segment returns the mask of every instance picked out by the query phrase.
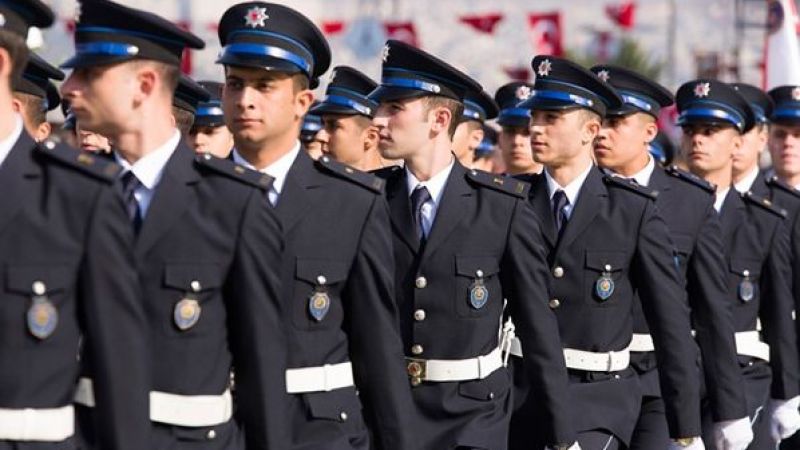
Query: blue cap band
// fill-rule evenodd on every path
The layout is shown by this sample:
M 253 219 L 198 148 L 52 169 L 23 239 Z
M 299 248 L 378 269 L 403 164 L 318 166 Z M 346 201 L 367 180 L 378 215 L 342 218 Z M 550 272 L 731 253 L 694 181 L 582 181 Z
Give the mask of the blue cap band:
M 327 103 L 340 106 L 344 106 L 354 110 L 361 114 L 368 116 L 372 115 L 372 108 L 346 97 L 337 95 L 329 95 L 324 98 L 323 104 Z
M 224 116 L 224 112 L 220 106 L 212 105 L 207 106 L 202 106 L 197 108 L 196 117 L 214 116 Z
M 562 101 L 568 103 L 572 103 L 587 107 L 592 107 L 595 103 L 590 99 L 573 94 L 561 91 L 549 90 L 533 90 L 531 94 L 531 98 L 537 98 L 547 100 L 551 100 Z
M 681 125 L 687 122 L 683 119 L 700 118 L 704 118 L 721 119 L 730 122 L 743 132 L 745 119 L 738 113 L 725 109 L 715 108 L 711 105 L 704 107 L 690 107 L 680 114 L 678 121 Z
M 773 112 L 771 119 L 773 120 L 782 118 L 795 119 L 800 119 L 800 105 L 797 107 L 786 107 L 776 108 Z
M 481 120 L 481 117 L 485 117 L 486 113 L 484 109 L 479 106 L 478 104 L 468 100 L 464 100 L 464 109 L 463 116 L 468 119 Z
M 508 108 L 500 110 L 500 118 L 505 117 L 512 116 L 510 117 L 529 118 L 531 117 L 529 109 L 525 108 L 519 108 L 513 107 L 515 108 Z
M 307 74 L 311 74 L 311 64 L 302 57 L 283 48 L 261 44 L 245 43 L 232 43 L 223 48 L 223 55 L 229 53 L 273 57 L 279 59 L 285 60 L 295 65 Z
M 383 77 L 381 84 L 388 87 L 395 87 L 423 91 L 438 94 L 442 91 L 440 85 L 415 79 L 388 77 Z
M 627 91 L 619 91 L 619 93 L 624 102 L 643 110 L 647 112 L 651 112 L 653 108 L 653 104 L 644 98 L 646 97 L 642 97 Z
M 96 41 L 96 42 L 79 43 L 75 46 L 77 55 L 97 55 L 120 56 L 136 56 L 139 52 L 139 47 L 127 43 L 105 42 Z
M 657 160 L 662 163 L 666 162 L 666 155 L 663 148 L 661 146 L 651 143 L 649 146 L 649 151 L 652 156 Z
M 753 111 L 756 118 L 756 121 L 760 123 L 764 123 L 768 122 L 764 109 L 759 105 L 751 102 L 750 106 Z

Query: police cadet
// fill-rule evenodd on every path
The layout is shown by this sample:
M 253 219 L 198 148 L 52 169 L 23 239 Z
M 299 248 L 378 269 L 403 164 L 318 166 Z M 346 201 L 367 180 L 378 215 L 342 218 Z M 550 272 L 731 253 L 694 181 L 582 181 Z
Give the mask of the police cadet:
M 759 159 L 766 148 L 769 131 L 769 117 L 772 112 L 774 104 L 770 97 L 762 90 L 754 86 L 743 83 L 730 84 L 749 104 L 755 118 L 755 123 L 753 127 L 742 135 L 742 144 L 733 150 L 732 157 L 732 182 L 735 189 L 741 193 L 751 191 L 763 197 L 769 198 L 769 189 L 766 183 L 766 177 L 759 167 Z
M 15 108 L 21 114 L 27 132 L 38 142 L 42 142 L 50 136 L 52 129 L 46 118 L 47 112 L 56 109 L 60 104 L 60 96 L 56 87 L 51 80 L 63 80 L 65 74 L 34 53 L 30 53 L 30 57 L 21 78 L 17 79 L 12 87 Z
M 210 96 L 209 100 L 200 102 L 197 106 L 194 122 L 190 130 L 188 138 L 191 145 L 197 153 L 209 153 L 217 157 L 228 158 L 233 147 L 233 137 L 230 131 L 225 125 L 224 116 L 221 105 L 221 94 L 223 85 L 217 82 L 209 81 L 201 81 L 197 83 L 208 92 Z
M 309 112 L 303 118 L 299 136 L 300 141 L 303 145 L 304 149 L 313 160 L 318 160 L 323 154 L 323 143 L 319 136 L 322 134 L 323 126 L 322 119 L 319 115 Z M 315 106 L 320 103 L 315 101 L 311 107 Z
M 451 139 L 461 115 L 466 91 L 480 92 L 479 84 L 439 59 L 404 43 L 389 40 L 384 49 L 381 86 L 370 96 L 381 103 L 375 120 L 381 136 L 380 150 L 385 157 L 403 159 L 406 167 L 383 169 L 380 175 L 387 178 L 387 197 L 390 205 L 396 267 L 395 281 L 408 374 L 419 419 L 415 429 L 421 440 L 418 449 L 505 449 L 511 408 L 511 378 L 505 364 L 499 330 L 506 298 L 517 325 L 517 333 L 531 343 L 527 350 L 530 377 L 540 410 L 550 419 L 548 425 L 540 428 L 546 443 L 562 450 L 575 442 L 569 415 L 565 371 L 555 321 L 546 304 L 546 263 L 536 221 L 525 201 L 528 186 L 520 181 L 467 169 L 457 161 L 451 149 Z
M 489 172 L 495 172 L 495 165 L 497 138 L 498 133 L 493 127 L 487 124 L 483 124 L 482 128 L 484 137 L 474 151 L 474 159 L 472 165 L 473 168 Z
M 339 162 L 363 171 L 374 170 L 386 166 L 378 151 L 378 133 L 372 122 L 377 105 L 366 96 L 376 88 L 376 83 L 361 72 L 347 66 L 338 66 L 333 69 L 331 80 L 326 89 L 326 96 L 323 101 L 312 108 L 311 113 L 321 116 L 323 127 L 316 137 L 322 142 L 322 151 Z
M 175 121 L 175 127 L 180 131 L 182 138 L 188 140 L 190 131 L 194 123 L 197 110 L 199 103 L 210 100 L 210 93 L 193 79 L 183 74 L 181 74 L 173 96 L 172 110 Z
M 134 253 L 148 321 L 152 363 L 150 402 L 152 441 L 140 448 L 161 449 L 202 448 L 227 450 L 243 448 L 239 424 L 232 420 L 233 408 L 229 386 L 231 366 L 235 366 L 238 401 L 236 413 L 253 448 L 286 449 L 283 392 L 286 344 L 277 307 L 278 267 L 281 244 L 279 223 L 265 202 L 272 178 L 210 155 L 195 155 L 172 124 L 172 95 L 178 81 L 180 57 L 185 48 L 203 48 L 203 41 L 158 16 L 106 1 L 85 1 L 75 33 L 76 54 L 63 65 L 73 70 L 61 88 L 81 123 L 115 141 L 115 159 L 124 167 L 119 186 L 136 239 Z M 89 366 L 75 398 L 83 406 L 82 423 L 91 446 L 91 406 L 96 402 L 91 388 L 97 371 Z
M 25 40 L 30 26 L 44 28 L 53 24 L 54 13 L 40 0 L 0 1 L 0 182 L 0 263 L 2 270 L 0 297 L 0 368 L 0 450 L 76 448 L 73 400 L 79 367 L 76 355 L 81 344 L 86 353 L 83 362 L 95 369 L 98 416 L 98 444 L 104 449 L 148 449 L 149 423 L 147 419 L 149 367 L 145 315 L 131 257 L 133 237 L 123 206 L 112 185 L 121 168 L 116 165 L 48 140 L 37 144 L 24 128 L 22 118 L 14 110 L 11 87 L 21 78 L 29 53 Z
M 325 154 L 315 163 L 297 142 L 302 119 L 314 97 L 308 87 L 329 68 L 331 54 L 324 36 L 308 18 L 285 6 L 258 1 L 234 5 L 223 14 L 218 31 L 223 49 L 218 62 L 225 66 L 226 81 L 222 101 L 227 123 L 235 138 L 234 160 L 276 177 L 268 196 L 282 223 L 284 236 L 282 312 L 288 335 L 289 358 L 285 389 L 291 403 L 283 413 L 289 422 L 292 444 L 283 449 L 418 449 L 412 440 L 416 431 L 409 418 L 412 411 L 409 382 L 405 376 L 392 277 L 393 270 L 389 219 L 381 180 L 337 162 Z M 365 422 L 374 440 L 371 448 Z
M 496 91 L 494 99 L 500 109 L 497 123 L 501 128 L 498 138 L 498 145 L 505 164 L 507 173 L 511 175 L 519 175 L 541 172 L 543 166 L 534 160 L 531 148 L 530 129 L 530 110 L 517 107 L 519 103 L 528 99 L 533 91 L 533 84 L 516 81 L 502 86 Z
M 474 92 L 468 92 L 465 97 L 463 111 L 461 117 L 456 119 L 457 125 L 452 140 L 452 150 L 461 164 L 467 168 L 473 168 L 473 164 L 477 158 L 476 151 L 484 137 L 484 123 L 488 120 L 494 119 L 498 113 L 498 107 L 490 95 L 482 90 Z
M 637 418 L 642 396 L 636 371 L 629 365 L 635 302 L 638 294 L 654 342 L 671 441 L 670 448 L 704 448 L 701 439 L 699 384 L 695 365 L 696 345 L 692 339 L 688 309 L 680 275 L 675 266 L 668 231 L 656 208 L 654 191 L 622 178 L 605 175 L 592 163 L 592 146 L 606 111 L 622 108 L 622 100 L 610 87 L 592 73 L 569 61 L 552 57 L 536 56 L 531 63 L 537 78 L 530 99 L 519 105 L 531 109 L 531 139 L 534 158 L 545 166 L 544 174 L 526 177 L 533 182 L 529 198 L 540 220 L 550 265 L 550 306 L 557 316 L 570 379 L 571 393 L 580 445 L 585 449 L 615 449 L 628 447 Z M 512 433 L 535 426 L 531 419 L 522 413 L 512 421 Z M 516 440 L 516 448 L 530 448 Z M 523 351 L 529 343 L 523 339 L 521 343 Z
M 662 108 L 673 104 L 673 95 L 660 85 L 634 72 L 623 68 L 600 65 L 590 69 L 615 89 L 624 101 L 622 108 L 608 111 L 594 148 L 597 164 L 613 173 L 659 192 L 655 202 L 666 223 L 676 250 L 676 260 L 684 277 L 697 340 L 702 351 L 705 379 L 715 426 L 712 438 L 719 449 L 745 449 L 753 437 L 747 413 L 741 378 L 736 360 L 732 318 L 732 304 L 726 296 L 726 267 L 721 235 L 721 227 L 714 205 L 714 187 L 696 176 L 673 167 L 663 169 L 648 152 L 648 145 L 655 139 L 657 132 L 656 120 Z M 629 448 L 643 450 L 667 447 L 669 437 L 659 383 L 652 338 L 638 301 L 634 306 L 634 333 L 631 345 L 631 365 L 639 375 L 643 391 L 642 406 Z
M 719 81 L 700 79 L 683 84 L 677 93 L 678 121 L 684 132 L 681 144 L 691 171 L 716 185 L 715 209 L 721 214 L 723 244 L 726 252 L 728 300 L 734 303 L 733 314 L 737 354 L 745 384 L 746 401 L 755 436 L 751 449 L 774 448 L 768 441 L 771 437 L 778 441 L 794 433 L 800 425 L 797 410 L 798 390 L 798 359 L 795 328 L 792 320 L 793 302 L 791 294 L 788 237 L 784 227 L 784 211 L 777 208 L 767 199 L 748 192 L 741 194 L 732 186 L 732 155 L 742 143 L 742 135 L 755 126 L 755 116 L 747 101 L 732 87 Z

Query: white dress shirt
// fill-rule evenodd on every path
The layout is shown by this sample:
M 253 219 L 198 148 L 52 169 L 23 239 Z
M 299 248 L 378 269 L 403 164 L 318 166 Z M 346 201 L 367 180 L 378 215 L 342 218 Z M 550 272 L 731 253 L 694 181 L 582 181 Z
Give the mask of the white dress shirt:
M 232 151 L 232 155 L 233 161 L 244 166 L 249 168 L 271 176 L 274 180 L 268 194 L 269 200 L 273 207 L 276 206 L 288 173 L 291 168 L 301 149 L 299 139 L 290 151 L 268 166 L 262 169 L 257 169 L 243 157 L 239 153 L 235 147 Z
M 738 182 L 734 184 L 734 187 L 738 192 L 743 193 L 750 191 L 758 175 L 759 171 L 758 167 L 756 166 L 744 177 Z
M 724 202 L 727 195 L 731 188 L 730 189 L 730 186 L 721 191 L 717 191 L 715 195 L 716 195 L 714 206 L 715 210 L 719 213 L 720 213 Z
M 549 174 L 546 168 L 544 172 L 547 183 L 552 210 L 553 197 L 556 191 L 560 189 L 565 193 L 569 203 L 564 207 L 563 212 L 567 219 L 569 219 L 576 203 L 582 186 L 594 165 L 590 163 L 587 168 L 565 187 L 560 186 Z
M 648 154 L 648 162 L 643 169 L 632 176 L 628 177 L 619 174 L 613 173 L 613 176 L 616 176 L 625 178 L 632 179 L 641 186 L 648 186 L 653 173 L 655 169 L 655 162 L 653 157 Z
M 15 113 L 14 116 L 14 127 L 11 133 L 4 139 L 0 141 L 0 166 L 2 164 L 12 149 L 19 139 L 23 131 L 23 121 L 20 115 Z
M 421 206 L 422 226 L 425 236 L 429 236 L 431 230 L 438 210 L 446 183 L 454 165 L 455 159 L 453 159 L 449 165 L 428 180 L 423 182 L 419 181 L 407 167 L 405 169 L 407 174 L 406 178 L 409 195 L 410 196 L 418 186 L 422 186 L 426 187 L 431 197 L 430 201 L 426 202 Z
M 142 219 L 145 218 L 156 188 L 162 177 L 165 166 L 180 142 L 181 136 L 180 132 L 176 129 L 171 137 L 161 146 L 141 158 L 132 165 L 115 151 L 115 159 L 123 168 L 122 174 L 132 171 L 141 184 L 134 192 L 134 196 L 137 201 Z

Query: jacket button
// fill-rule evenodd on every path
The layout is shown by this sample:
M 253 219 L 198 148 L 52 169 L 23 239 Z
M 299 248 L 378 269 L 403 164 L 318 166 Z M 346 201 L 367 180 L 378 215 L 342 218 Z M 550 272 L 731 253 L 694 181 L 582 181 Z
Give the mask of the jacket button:
M 212 440 L 216 438 L 216 434 L 215 430 L 212 429 L 207 432 L 206 436 L 208 440 Z
M 426 317 L 426 313 L 424 309 L 419 309 L 414 312 L 414 319 L 419 322 L 420 321 L 424 321 Z
M 412 386 L 418 386 L 422 383 L 422 379 L 419 377 L 411 377 L 411 379 L 410 381 Z
M 563 267 L 559 266 L 558 266 L 553 269 L 553 276 L 556 278 L 562 278 L 564 275 L 564 271 Z
M 549 307 L 552 309 L 556 309 L 560 307 L 560 300 L 556 298 L 554 298 L 549 301 Z
M 343 422 L 347 421 L 348 417 L 347 413 L 343 411 L 341 411 L 339 416 L 341 421 Z
M 424 289 L 427 285 L 427 281 L 425 277 L 424 276 L 420 276 L 416 278 L 415 283 L 416 288 L 420 289 Z
M 422 354 L 424 350 L 422 346 L 423 345 L 416 344 L 412 346 L 411 349 L 412 354 L 417 355 L 418 355 Z

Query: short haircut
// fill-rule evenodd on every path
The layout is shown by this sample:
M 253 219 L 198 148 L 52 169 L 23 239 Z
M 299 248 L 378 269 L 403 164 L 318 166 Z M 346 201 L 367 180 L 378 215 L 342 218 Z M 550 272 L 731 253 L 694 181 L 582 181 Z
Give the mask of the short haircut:
M 40 97 L 25 93 L 19 92 L 13 92 L 13 97 L 22 103 L 22 109 L 21 113 L 35 126 L 37 127 L 46 121 L 46 115 L 47 113 L 45 105 L 45 99 Z
M 602 123 L 602 117 L 594 111 L 584 108 L 579 108 L 578 110 L 581 114 L 581 119 L 582 125 L 592 120 L 595 120 Z
M 172 110 L 174 118 L 175 118 L 176 126 L 184 137 L 185 136 L 188 135 L 194 123 L 195 118 L 195 114 L 191 112 L 177 107 L 173 107 Z
M 450 111 L 452 118 L 448 130 L 448 136 L 452 139 L 461 117 L 463 115 L 464 105 L 458 101 L 447 97 L 436 95 L 422 97 L 425 108 L 423 114 L 429 113 L 432 109 L 442 107 Z
M 465 123 L 467 124 L 467 128 L 469 132 L 472 132 L 483 129 L 483 125 L 480 122 L 475 120 L 470 119 L 468 120 L 463 121 L 460 123 Z
M 12 61 L 12 66 L 11 81 L 12 85 L 20 79 L 29 59 L 30 51 L 27 45 L 26 40 L 17 34 L 6 30 L 0 30 L 0 48 L 6 49 L 9 54 Z
M 180 76 L 180 68 L 177 66 L 159 61 L 142 59 L 143 60 L 136 60 L 130 61 L 134 70 L 136 70 L 146 65 L 152 66 L 159 74 L 162 80 L 162 83 L 166 90 L 172 95 L 177 87 Z
M 310 85 L 310 81 L 308 77 L 304 74 L 300 73 L 301 74 L 294 74 L 291 76 L 293 81 L 294 93 L 297 93 L 309 89 Z

